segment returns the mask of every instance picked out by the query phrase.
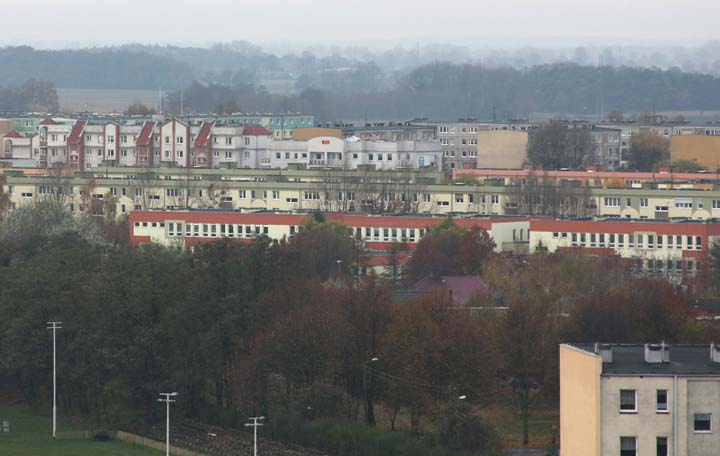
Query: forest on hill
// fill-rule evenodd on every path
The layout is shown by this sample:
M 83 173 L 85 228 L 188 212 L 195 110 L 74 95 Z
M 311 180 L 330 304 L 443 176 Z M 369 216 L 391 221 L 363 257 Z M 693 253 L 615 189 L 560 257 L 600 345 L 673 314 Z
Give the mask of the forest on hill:
M 529 117 L 537 113 L 551 113 L 556 116 L 598 115 L 614 111 L 644 112 L 649 111 L 720 110 L 720 78 L 706 74 L 684 72 L 676 68 L 667 69 L 604 65 L 596 66 L 568 62 L 519 67 L 435 60 L 394 70 L 382 62 L 357 60 L 343 55 L 317 57 L 307 52 L 277 56 L 245 42 L 205 49 L 150 46 L 132 46 L 71 50 L 37 50 L 30 47 L 0 47 L 0 80 L 7 86 L 19 86 L 29 79 L 48 80 L 59 88 L 100 89 L 162 89 L 166 94 L 165 106 L 180 112 L 180 90 L 185 111 L 210 112 L 221 106 L 247 112 L 303 112 L 315 115 L 319 123 L 364 118 L 409 119 L 417 117 L 499 119 Z M 277 90 L 279 80 L 291 86 L 291 90 Z M 9 102 L 0 99 L 0 110 L 8 108 Z
M 482 119 L 527 117 L 539 112 L 570 116 L 614 111 L 691 110 L 712 110 L 720 108 L 720 78 L 671 70 L 581 66 L 574 64 L 543 65 L 524 70 L 508 68 L 487 68 L 480 65 L 461 65 L 439 62 L 418 67 L 389 89 L 375 89 L 378 79 L 367 67 L 329 79 L 319 87 L 309 86 L 292 95 L 273 94 L 263 87 L 246 83 L 231 85 L 194 83 L 182 91 L 184 108 L 200 112 L 216 111 L 220 99 L 244 112 L 303 112 L 314 114 L 319 122 L 330 122 L 346 119 L 377 118 L 409 119 L 419 117 L 442 118 L 474 117 Z M 165 106 L 180 112 L 180 92 L 168 94 Z

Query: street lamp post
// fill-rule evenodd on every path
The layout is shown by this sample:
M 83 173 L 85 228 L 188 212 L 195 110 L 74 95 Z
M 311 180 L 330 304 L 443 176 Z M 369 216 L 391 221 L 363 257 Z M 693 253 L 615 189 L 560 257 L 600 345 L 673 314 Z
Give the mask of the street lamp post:
M 341 265 L 343 260 L 341 259 L 337 259 L 336 261 L 337 263 L 338 275 L 338 279 L 339 281 L 342 274 L 341 273 Z
M 170 398 L 178 395 L 177 391 L 170 393 L 159 393 L 162 397 L 158 399 L 158 402 L 166 402 L 166 456 L 169 456 L 170 438 L 170 402 L 176 402 L 175 400 Z
M 264 415 L 259 417 L 252 417 L 248 418 L 253 422 L 249 423 L 246 423 L 245 426 L 248 427 L 253 427 L 254 429 L 254 453 L 253 451 L 254 456 L 257 456 L 257 430 L 258 426 L 262 426 L 263 424 L 258 422 L 263 420 L 265 419 Z
M 56 333 L 57 329 L 62 329 L 61 322 L 47 322 L 48 327 L 47 328 L 53 330 L 53 417 L 52 436 L 54 440 L 56 437 L 56 427 L 57 429 L 56 420 L 56 378 Z

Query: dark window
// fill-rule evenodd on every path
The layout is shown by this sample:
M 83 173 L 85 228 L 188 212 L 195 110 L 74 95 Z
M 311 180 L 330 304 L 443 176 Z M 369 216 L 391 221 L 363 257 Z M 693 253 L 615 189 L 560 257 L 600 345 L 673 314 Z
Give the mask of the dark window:
M 656 455 L 659 456 L 668 456 L 668 438 L 666 437 L 657 437 L 656 440 Z
M 637 411 L 636 404 L 636 390 L 620 390 L 620 411 Z
M 657 412 L 668 412 L 667 390 L 657 390 L 656 399 L 657 397 L 656 407 Z M 662 269 L 662 261 L 660 260 L 658 265 L 658 269 Z
M 708 413 L 694 413 L 694 432 L 711 432 L 711 419 L 712 415 Z
M 620 437 L 620 456 L 636 456 L 636 437 Z

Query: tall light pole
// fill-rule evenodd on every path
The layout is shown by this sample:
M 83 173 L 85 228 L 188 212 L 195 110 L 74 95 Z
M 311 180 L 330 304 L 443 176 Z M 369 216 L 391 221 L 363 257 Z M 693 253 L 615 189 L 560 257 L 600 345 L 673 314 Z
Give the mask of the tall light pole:
M 170 393 L 158 393 L 163 397 L 158 399 L 158 402 L 166 402 L 166 456 L 170 455 L 169 451 L 170 443 L 170 411 L 169 407 L 171 402 L 176 402 L 175 400 L 170 398 L 178 395 L 177 391 Z
M 337 259 L 336 262 L 337 262 L 338 274 L 338 280 L 340 280 L 341 274 L 341 265 L 343 261 L 342 259 Z
M 265 419 L 264 415 L 259 417 L 252 417 L 248 418 L 253 422 L 249 423 L 247 423 L 243 426 L 249 427 L 253 427 L 254 429 L 254 453 L 253 451 L 254 456 L 257 456 L 257 430 L 258 426 L 262 426 L 263 424 L 258 422 L 263 420 Z
M 52 436 L 54 440 L 56 436 L 56 431 L 57 427 L 56 422 L 57 409 L 56 404 L 56 333 L 57 329 L 62 329 L 61 322 L 54 321 L 52 322 L 47 322 L 47 329 L 51 329 L 53 332 L 53 417 Z

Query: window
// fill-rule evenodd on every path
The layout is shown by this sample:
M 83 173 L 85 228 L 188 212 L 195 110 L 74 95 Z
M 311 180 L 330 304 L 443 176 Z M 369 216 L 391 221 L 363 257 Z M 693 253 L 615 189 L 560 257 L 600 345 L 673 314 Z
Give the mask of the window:
M 165 144 L 170 144 L 170 138 L 169 136 L 165 136 Z
M 648 198 L 646 197 L 641 197 L 640 200 L 640 207 L 648 207 Z
M 428 193 L 423 193 L 423 202 L 427 203 L 431 201 L 431 195 Z
M 278 191 L 272 191 L 272 196 L 273 200 L 279 200 L 280 196 L 280 192 Z
M 713 200 L 712 204 L 712 208 L 715 209 L 720 209 L 720 200 Z
M 226 151 L 225 154 L 225 158 L 227 159 L 231 159 L 232 157 L 232 152 L 230 151 Z
M 668 454 L 668 438 L 663 436 L 664 437 L 657 437 L 656 440 L 656 455 L 659 456 L 667 456 Z
M 499 195 L 491 195 L 491 203 L 494 204 L 499 204 Z
M 692 201 L 691 199 L 681 198 L 675 198 L 674 203 L 676 208 L 692 208 Z
M 604 206 L 607 207 L 619 207 L 620 205 L 620 198 L 618 197 L 604 197 Z
M 620 412 L 637 412 L 636 395 L 636 390 L 620 390 Z
M 636 456 L 637 452 L 636 450 L 637 444 L 637 437 L 620 437 L 620 456 Z
M 668 413 L 668 401 L 667 390 L 657 390 L 656 395 L 656 411 L 659 413 Z
M 127 135 L 121 135 L 121 143 L 127 143 Z
M 182 136 L 177 136 L 176 141 L 177 144 L 183 144 L 184 142 L 184 137 Z
M 249 137 L 245 137 L 244 140 L 244 144 L 246 145 L 250 145 L 250 139 Z
M 694 432 L 701 432 L 708 433 L 712 431 L 711 420 L 713 414 L 707 413 L 694 413 Z

